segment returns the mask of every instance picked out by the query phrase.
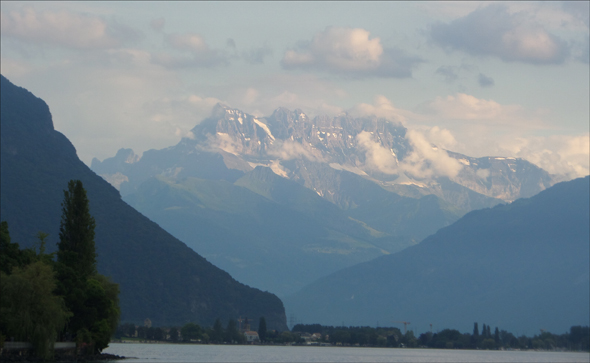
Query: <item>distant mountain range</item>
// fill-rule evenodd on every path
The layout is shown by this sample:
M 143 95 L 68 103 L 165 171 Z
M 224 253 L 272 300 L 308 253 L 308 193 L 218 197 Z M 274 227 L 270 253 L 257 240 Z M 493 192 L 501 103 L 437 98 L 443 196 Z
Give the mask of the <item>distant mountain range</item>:
M 434 329 L 453 328 L 468 332 L 477 322 L 520 334 L 533 334 L 542 329 L 557 333 L 567 331 L 571 325 L 588 325 L 590 321 L 590 275 L 590 176 L 571 181 L 559 183 L 530 198 L 520 199 L 510 204 L 471 212 L 450 226 L 443 228 L 417 245 L 394 254 L 348 268 L 323 278 L 284 300 L 289 314 L 293 314 L 298 322 L 331 325 L 383 324 L 390 325 L 394 322 L 409 321 L 409 327 L 421 333 L 430 330 L 429 324 L 433 324 Z
M 211 116 L 192 129 L 191 136 L 166 149 L 145 151 L 140 159 L 131 149 L 122 149 L 112 158 L 101 161 L 94 159 L 90 168 L 120 190 L 125 201 L 241 282 L 285 296 L 291 294 L 318 278 L 344 268 L 404 249 L 417 243 L 440 228 L 449 225 L 471 210 L 488 207 L 533 195 L 553 184 L 552 175 L 524 160 L 507 157 L 474 158 L 446 151 L 426 142 L 400 125 L 376 117 L 355 118 L 345 114 L 335 117 L 319 116 L 311 119 L 299 110 L 277 109 L 270 117 L 260 118 L 219 104 L 214 108 Z
M 12 239 L 23 247 L 34 247 L 37 231 L 49 232 L 48 251 L 55 251 L 58 239 L 63 193 L 70 179 L 81 179 L 87 192 L 90 202 L 90 211 L 96 221 L 96 247 L 98 255 L 98 269 L 100 273 L 109 276 L 120 285 L 121 321 L 142 324 L 147 317 L 157 326 L 181 325 L 190 322 L 211 326 L 217 317 L 225 321 L 242 317 L 257 322 L 259 317 L 265 316 L 269 329 L 287 330 L 285 312 L 282 302 L 273 294 L 243 285 L 212 264 L 121 200 L 119 192 L 92 171 L 77 158 L 75 149 L 66 137 L 54 129 L 50 111 L 45 102 L 1 76 L 1 117 L 0 208 L 2 220 L 7 221 Z

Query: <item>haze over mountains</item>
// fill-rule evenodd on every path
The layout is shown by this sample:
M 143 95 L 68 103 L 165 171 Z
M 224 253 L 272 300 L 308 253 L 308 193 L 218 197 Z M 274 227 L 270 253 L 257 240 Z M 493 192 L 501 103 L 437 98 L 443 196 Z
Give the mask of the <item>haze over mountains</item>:
M 395 254 L 387 256 L 343 270 L 317 281 L 291 297 L 284 299 L 289 314 L 295 314 L 297 321 L 330 325 L 353 325 L 377 322 L 386 325 L 393 321 L 409 321 L 412 327 L 420 331 L 427 331 L 431 322 L 435 329 L 454 328 L 469 332 L 475 321 L 520 334 L 535 334 L 541 328 L 553 332 L 565 332 L 573 325 L 588 325 L 590 321 L 590 247 L 590 176 L 559 183 L 533 197 L 520 199 L 510 204 L 471 212 L 450 226 L 443 228 L 417 245 Z
M 443 150 L 429 143 L 418 133 L 385 119 L 371 118 L 356 118 L 346 114 L 335 117 L 318 116 L 312 120 L 299 110 L 278 109 L 269 117 L 261 118 L 218 104 L 213 110 L 211 117 L 201 122 L 178 144 L 165 149 L 146 151 L 140 158 L 129 149 L 120 149 L 116 156 L 103 161 L 93 160 L 91 168 L 119 189 L 124 200 L 240 281 L 284 296 L 293 293 L 319 277 L 373 258 L 396 252 L 417 243 L 440 228 L 451 224 L 467 212 L 534 195 L 555 182 L 551 175 L 525 160 L 508 157 L 475 158 Z
M 243 285 L 199 255 L 121 200 L 119 193 L 78 159 L 75 149 L 66 137 L 54 129 L 49 108 L 45 102 L 1 76 L 1 137 L 0 208 L 2 220 L 7 220 L 12 241 L 19 243 L 21 247 L 34 247 L 38 230 L 48 233 L 48 252 L 55 251 L 58 240 L 63 192 L 71 178 L 83 181 L 90 203 L 90 211 L 96 221 L 96 248 L 98 256 L 98 271 L 120 285 L 121 321 L 142 324 L 147 317 L 157 326 L 182 325 L 191 321 L 211 327 L 217 317 L 226 322 L 229 318 L 247 317 L 256 322 L 260 316 L 265 316 L 270 329 L 287 329 L 285 312 L 281 301 L 273 294 Z

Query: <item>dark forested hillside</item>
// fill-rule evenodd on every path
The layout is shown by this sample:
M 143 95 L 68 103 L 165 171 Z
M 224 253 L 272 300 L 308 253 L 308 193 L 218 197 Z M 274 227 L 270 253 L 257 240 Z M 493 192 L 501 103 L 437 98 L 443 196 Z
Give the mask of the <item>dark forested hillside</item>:
M 90 211 L 96 221 L 96 246 L 99 272 L 109 276 L 120 285 L 122 314 L 121 321 L 141 323 L 148 317 L 156 325 L 180 325 L 191 321 L 211 326 L 217 317 L 225 320 L 242 316 L 255 321 L 264 315 L 270 329 L 286 329 L 285 311 L 281 302 L 275 295 L 237 283 L 230 275 L 214 266 L 185 245 L 122 201 L 117 190 L 83 164 L 78 158 L 74 147 L 64 135 L 54 130 L 50 112 L 46 103 L 26 90 L 14 85 L 1 76 L 1 219 L 7 220 L 12 240 L 25 247 L 33 246 L 38 231 L 49 232 L 48 251 L 54 251 L 58 239 L 63 191 L 70 179 L 80 179 L 83 183 L 90 201 Z
M 590 215 L 590 178 L 586 177 L 557 184 L 531 198 L 518 200 L 510 204 L 471 212 L 450 226 L 440 230 L 417 245 L 392 255 L 382 257 L 338 272 L 320 280 L 285 301 L 289 314 L 293 313 L 298 321 L 308 323 L 361 325 L 392 321 L 408 321 L 419 332 L 429 331 L 429 325 L 467 330 L 477 321 L 518 333 L 532 334 L 544 329 L 555 332 L 565 332 L 571 325 L 589 325 Z

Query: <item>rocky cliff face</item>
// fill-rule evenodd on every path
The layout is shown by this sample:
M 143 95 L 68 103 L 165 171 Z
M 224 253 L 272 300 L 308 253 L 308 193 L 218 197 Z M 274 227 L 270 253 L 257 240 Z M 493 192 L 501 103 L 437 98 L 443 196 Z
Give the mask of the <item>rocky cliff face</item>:
M 269 166 L 276 174 L 300 183 L 336 204 L 341 204 L 338 189 L 329 178 L 335 170 L 349 171 L 372 181 L 391 191 L 408 196 L 418 196 L 434 194 L 467 211 L 480 205 L 465 203 L 466 196 L 471 192 L 508 202 L 518 198 L 531 196 L 552 185 L 552 178 L 548 173 L 525 160 L 508 157 L 490 157 L 476 158 L 440 149 L 435 145 L 427 144 L 415 135 L 409 135 L 403 126 L 376 117 L 356 118 L 343 114 L 335 117 L 319 116 L 311 119 L 300 110 L 277 109 L 270 117 L 261 118 L 218 104 L 214 109 L 211 116 L 193 129 L 194 139 L 184 139 L 176 148 L 182 147 L 187 153 L 198 150 L 223 154 L 226 167 L 246 172 L 259 165 Z M 113 169 L 110 174 L 100 173 L 106 177 L 122 171 Z M 448 193 L 449 186 L 462 192 Z

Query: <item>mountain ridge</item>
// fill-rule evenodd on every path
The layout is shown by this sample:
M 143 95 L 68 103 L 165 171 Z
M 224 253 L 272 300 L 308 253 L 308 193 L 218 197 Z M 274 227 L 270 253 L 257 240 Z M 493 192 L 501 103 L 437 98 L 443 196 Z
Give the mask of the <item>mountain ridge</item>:
M 141 324 L 148 317 L 156 325 L 182 325 L 190 321 L 212 326 L 216 318 L 227 319 L 248 316 L 254 320 L 265 315 L 268 325 L 280 330 L 286 330 L 286 319 L 283 304 L 275 295 L 252 288 L 237 282 L 226 272 L 219 269 L 122 201 L 117 190 L 93 172 L 79 160 L 74 147 L 65 136 L 54 129 L 48 105 L 25 89 L 14 85 L 1 75 L 1 170 L 0 207 L 2 219 L 7 221 L 12 239 L 24 247 L 33 247 L 36 242 L 35 233 L 40 230 L 49 233 L 47 246 L 48 252 L 55 251 L 59 230 L 63 192 L 71 178 L 83 181 L 90 203 L 90 211 L 96 221 L 96 245 L 99 272 L 111 277 L 121 287 L 120 304 L 122 311 L 121 320 Z

